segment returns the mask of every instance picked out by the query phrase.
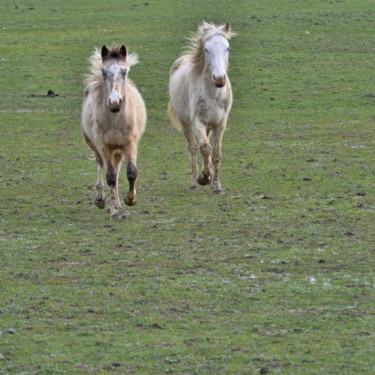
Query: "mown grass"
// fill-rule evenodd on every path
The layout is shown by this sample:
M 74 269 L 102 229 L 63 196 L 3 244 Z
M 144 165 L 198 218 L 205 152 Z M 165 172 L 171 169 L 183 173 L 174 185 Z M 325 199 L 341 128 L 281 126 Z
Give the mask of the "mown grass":
M 374 12 L 371 1 L 204 1 L 105 1 L 38 1 L 3 1 L 0 5 L 0 114 L 1 259 L 0 350 L 0 374 L 104 374 L 109 372 L 143 374 L 371 374 L 375 371 L 373 298 L 374 282 L 374 180 L 373 153 L 374 93 Z M 87 59 L 94 46 L 124 42 L 130 51 L 138 52 L 141 63 L 129 73 L 144 95 L 148 111 L 147 131 L 142 140 L 139 154 L 138 205 L 130 210 L 130 217 L 117 222 L 109 221 L 109 214 L 93 206 L 95 167 L 80 132 L 80 112 L 84 77 L 88 68 Z M 189 165 L 183 137 L 170 126 L 166 116 L 168 75 L 170 66 L 202 19 L 219 23 L 229 19 L 238 36 L 231 41 L 230 73 L 234 94 L 234 104 L 224 141 L 221 179 L 227 194 L 223 197 L 213 196 L 207 187 L 195 192 L 188 191 Z M 123 173 L 120 188 L 125 193 L 126 183 Z M 52 98 L 46 95 L 51 88 L 58 96 Z

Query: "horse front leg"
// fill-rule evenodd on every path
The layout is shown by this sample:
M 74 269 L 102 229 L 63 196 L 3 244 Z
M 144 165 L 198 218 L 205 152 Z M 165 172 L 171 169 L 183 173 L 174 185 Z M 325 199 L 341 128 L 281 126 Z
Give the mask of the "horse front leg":
M 195 134 L 199 140 L 199 148 L 203 159 L 203 163 L 202 172 L 199 176 L 197 180 L 198 184 L 203 185 L 208 185 L 211 181 L 211 171 L 212 167 L 211 154 L 211 146 L 209 141 L 208 134 L 206 126 L 202 123 L 199 122 L 195 124 L 194 131 Z
M 106 204 L 104 188 L 103 175 L 103 163 L 102 159 L 98 156 L 97 157 L 97 180 L 96 185 L 97 195 L 95 199 L 95 204 L 98 208 L 103 209 L 105 208 Z
M 137 201 L 135 185 L 138 174 L 137 166 L 136 165 L 137 145 L 135 141 L 127 147 L 126 153 L 127 171 L 127 177 L 129 185 L 129 190 L 127 194 L 124 198 L 125 204 L 129 206 L 133 206 L 137 204 Z
M 104 188 L 103 175 L 104 163 L 102 157 L 98 151 L 96 147 L 91 141 L 89 137 L 87 136 L 85 132 L 84 133 L 84 138 L 89 147 L 94 151 L 96 159 L 97 165 L 97 177 L 96 186 L 97 194 L 95 200 L 95 204 L 98 208 L 103 209 L 105 208 L 106 204 Z
M 226 123 L 227 119 L 225 119 L 218 127 L 214 128 L 213 133 L 213 142 L 212 157 L 213 171 L 212 175 L 211 188 L 214 194 L 225 195 L 224 189 L 221 186 L 219 179 L 219 172 L 222 156 L 221 147 L 223 135 L 226 127 Z
M 116 168 L 112 165 L 110 165 L 107 170 L 106 179 L 107 177 L 107 183 L 109 187 L 111 196 L 110 211 L 111 217 L 114 218 L 118 215 L 122 207 L 120 201 L 119 202 L 118 187 L 118 168 L 116 171 Z
M 133 206 L 137 204 L 137 199 L 136 194 L 135 183 L 138 175 L 137 168 L 135 164 L 131 162 L 128 162 L 127 167 L 127 177 L 129 184 L 129 189 L 128 193 L 124 198 L 125 203 L 129 206 Z
M 198 188 L 198 177 L 197 154 L 197 144 L 193 133 L 191 127 L 187 124 L 183 122 L 182 123 L 182 130 L 185 137 L 187 141 L 187 149 L 189 153 L 191 166 L 191 179 L 190 183 L 189 190 L 197 190 Z
M 110 207 L 111 218 L 117 218 L 119 214 L 122 207 L 119 199 L 118 188 L 118 179 L 122 157 L 121 155 L 117 155 L 113 156 L 111 152 L 107 152 L 107 170 L 106 177 L 107 183 L 109 187 L 110 193 L 111 198 Z

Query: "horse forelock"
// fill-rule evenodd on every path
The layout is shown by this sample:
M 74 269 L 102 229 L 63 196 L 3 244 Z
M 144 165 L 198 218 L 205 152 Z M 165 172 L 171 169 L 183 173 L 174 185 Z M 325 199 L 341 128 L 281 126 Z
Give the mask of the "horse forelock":
M 190 39 L 190 45 L 187 51 L 187 55 L 189 56 L 193 66 L 193 73 L 199 73 L 203 70 L 205 62 L 205 53 L 204 46 L 207 41 L 213 37 L 217 35 L 222 36 L 228 40 L 232 37 L 236 35 L 230 28 L 226 33 L 224 25 L 217 26 L 205 22 L 199 26 L 197 33 L 193 35 Z
M 121 47 L 119 46 L 114 46 L 109 49 L 109 56 L 110 58 L 119 59 L 123 58 L 122 54 L 120 52 Z

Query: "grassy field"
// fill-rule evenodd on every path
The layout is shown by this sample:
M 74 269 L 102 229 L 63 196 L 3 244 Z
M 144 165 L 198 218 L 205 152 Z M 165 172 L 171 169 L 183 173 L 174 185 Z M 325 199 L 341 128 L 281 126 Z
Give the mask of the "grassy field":
M 1 0 L 0 5 L 0 348 L 0 374 L 327 374 L 375 374 L 374 260 L 375 254 L 374 168 L 375 40 L 375 11 L 372 0 L 302 0 L 170 1 L 164 0 L 88 1 Z M 115 222 L 94 206 L 96 167 L 81 135 L 80 120 L 84 76 L 88 71 L 88 58 L 93 48 L 112 43 L 125 43 L 129 52 L 138 52 L 140 63 L 129 72 L 143 94 L 148 112 L 147 130 L 141 141 L 138 162 L 138 205 L 130 209 L 129 218 Z M 235 100 L 224 139 L 221 181 L 227 195 L 215 196 L 207 186 L 193 192 L 187 190 L 190 181 L 188 156 L 183 136 L 170 125 L 166 115 L 169 69 L 202 19 L 220 24 L 228 19 L 238 36 L 231 41 L 230 74 Z M 123 194 L 127 188 L 125 173 L 121 175 L 120 189 Z M 56 96 L 46 95 L 52 89 Z

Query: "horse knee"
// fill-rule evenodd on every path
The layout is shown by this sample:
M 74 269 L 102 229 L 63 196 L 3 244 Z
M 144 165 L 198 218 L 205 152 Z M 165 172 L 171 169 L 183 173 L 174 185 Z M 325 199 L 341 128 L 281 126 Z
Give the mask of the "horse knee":
M 205 143 L 200 144 L 200 151 L 202 155 L 208 156 L 211 152 L 211 148 L 210 144 L 205 142 Z
M 220 151 L 220 153 L 212 155 L 212 162 L 215 164 L 217 164 L 221 162 L 222 157 L 222 153 Z
M 128 180 L 130 183 L 134 183 L 137 178 L 137 174 L 138 174 L 136 166 L 133 163 L 129 163 L 127 167 L 127 176 Z
M 197 145 L 188 144 L 187 147 L 189 153 L 192 154 L 196 154 L 197 152 Z
M 111 170 L 108 170 L 106 174 L 106 178 L 108 186 L 116 186 L 117 178 L 115 171 Z

